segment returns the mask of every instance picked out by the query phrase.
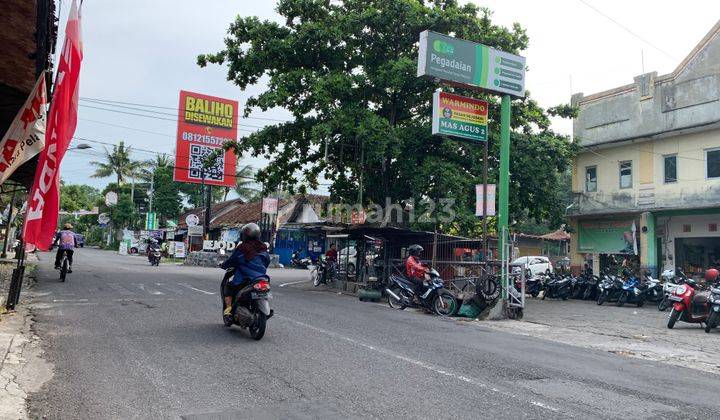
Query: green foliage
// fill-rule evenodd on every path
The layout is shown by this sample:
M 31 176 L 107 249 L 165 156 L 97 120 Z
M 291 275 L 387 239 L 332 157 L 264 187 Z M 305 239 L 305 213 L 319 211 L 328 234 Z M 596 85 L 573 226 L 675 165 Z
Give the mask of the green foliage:
M 271 163 L 256 175 L 268 193 L 282 183 L 291 194 L 317 188 L 321 173 L 332 182 L 330 191 L 336 201 L 354 202 L 362 185 L 363 204 L 384 203 L 387 196 L 395 202 L 405 199 L 448 198 L 455 200 L 456 221 L 439 227 L 442 231 L 471 234 L 478 231 L 478 219 L 474 215 L 474 185 L 482 181 L 482 146 L 430 136 L 432 93 L 437 87 L 432 80 L 416 77 L 419 32 L 428 29 L 485 44 L 514 54 L 527 48 L 528 36 L 517 23 L 511 29 L 492 24 L 490 10 L 452 0 L 419 1 L 415 0 L 349 0 L 334 2 L 319 0 L 279 0 L 277 10 L 285 19 L 285 24 L 239 16 L 231 25 L 222 52 L 198 56 L 198 65 L 228 64 L 228 78 L 243 90 L 267 77 L 268 89 L 246 101 L 245 116 L 255 109 L 285 108 L 292 113 L 294 120 L 262 129 L 226 146 L 240 155 L 246 152 L 271 159 Z M 557 222 L 565 211 L 557 202 L 556 174 L 567 170 L 575 149 L 568 139 L 549 130 L 549 115 L 529 96 L 513 100 L 510 215 Z M 490 182 L 496 182 L 499 151 L 499 98 L 458 88 L 454 92 L 489 100 Z M 435 227 L 419 223 L 422 228 Z
M 154 169 L 154 191 L 153 210 L 158 213 L 162 226 L 167 219 L 175 219 L 182 211 L 182 198 L 180 194 L 180 188 L 179 183 L 173 182 L 173 170 L 171 166 L 159 166 Z
M 81 210 L 90 210 L 94 207 L 97 206 L 98 200 L 101 196 L 99 190 L 91 186 L 78 184 L 68 185 L 61 181 L 60 192 L 60 209 L 67 212 L 73 212 Z
M 257 185 L 253 179 L 255 173 L 253 169 L 250 165 L 246 165 L 236 171 L 236 183 L 233 189 L 240 199 L 246 202 L 248 202 L 257 195 L 258 191 Z M 226 200 L 229 192 L 231 188 L 227 187 L 225 189 L 225 194 L 222 200 Z
M 133 227 L 138 220 L 139 216 L 130 198 L 130 195 L 126 193 L 120 193 L 119 195 L 118 204 L 109 208 L 109 214 L 112 224 L 117 228 Z
M 105 154 L 104 161 L 92 161 L 91 164 L 97 168 L 92 177 L 97 178 L 104 178 L 116 175 L 117 184 L 121 184 L 129 177 L 136 176 L 140 176 L 146 166 L 145 162 L 131 160 L 132 148 L 124 145 L 124 141 L 120 141 L 119 145 L 113 147 L 112 152 L 105 149 Z
M 568 104 L 563 104 L 553 107 L 549 108 L 547 111 L 549 115 L 565 118 L 576 118 L 579 112 L 579 108 L 572 106 Z

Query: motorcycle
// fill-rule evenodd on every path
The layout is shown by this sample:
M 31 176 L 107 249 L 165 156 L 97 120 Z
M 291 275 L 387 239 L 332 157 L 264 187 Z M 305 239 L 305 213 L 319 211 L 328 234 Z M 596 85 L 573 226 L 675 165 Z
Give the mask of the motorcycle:
M 663 297 L 658 304 L 658 311 L 664 311 L 672 305 L 670 298 L 677 286 L 684 283 L 688 279 L 680 269 L 676 275 L 675 270 L 669 269 L 663 272 L 661 276 L 664 281 L 663 288 Z
M 159 248 L 157 249 L 153 249 L 149 251 L 149 260 L 151 264 L 151 266 L 159 266 L 159 265 L 161 258 L 161 252 Z
M 653 278 L 650 272 L 646 270 L 644 277 L 646 287 L 645 296 L 646 300 L 653 303 L 657 303 L 661 301 L 664 297 L 664 293 L 663 286 L 659 279 Z
M 416 297 L 415 284 L 402 275 L 396 274 L 390 275 L 389 284 L 385 291 L 388 297 L 388 303 L 390 307 L 394 309 L 403 310 L 407 307 L 416 308 L 420 308 L 430 312 L 434 312 L 441 316 L 452 316 L 456 314 L 460 306 L 455 296 L 450 292 L 444 288 L 444 283 L 435 269 L 430 269 L 426 276 L 423 286 L 426 288 L 424 292 Z
M 708 317 L 706 323 L 705 332 L 708 333 L 714 328 L 720 324 L 720 289 L 716 283 L 715 286 L 711 288 L 709 297 L 708 298 L 708 303 L 710 307 Z
M 334 283 L 337 277 L 337 263 L 328 259 L 324 256 L 320 256 L 318 260 L 318 264 L 311 269 L 310 276 L 314 286 L 316 287 L 322 284 L 330 284 Z
M 295 250 L 291 255 L 291 265 L 297 268 L 306 269 L 313 264 L 312 260 L 309 257 L 301 258 L 300 257 L 301 250 Z
M 709 313 L 710 308 L 708 300 L 711 293 L 702 291 L 700 286 L 692 279 L 686 279 L 683 283 L 678 285 L 673 293 L 669 298 L 673 307 L 669 315 L 667 326 L 671 330 L 678 320 L 689 323 L 706 323 Z M 681 273 L 680 269 L 676 270 Z
M 562 278 L 558 275 L 547 273 L 545 282 L 543 288 L 544 291 L 542 299 L 543 301 L 546 297 L 551 298 L 558 298 L 566 301 L 573 293 L 573 287 L 574 277 L 571 276 Z
M 606 272 L 602 280 L 598 283 L 597 298 L 596 304 L 601 305 L 607 301 L 612 301 L 618 299 L 622 290 L 623 281 L 616 276 L 610 274 L 608 269 Z
M 645 304 L 647 286 L 642 284 L 638 278 L 627 273 L 625 273 L 626 279 L 623 283 L 621 292 L 616 303 L 618 307 L 622 307 L 626 303 L 635 303 L 637 307 L 641 307 Z
M 254 340 L 260 340 L 265 334 L 267 321 L 273 316 L 274 312 L 270 307 L 269 301 L 272 297 L 270 290 L 270 281 L 269 277 L 261 277 L 244 285 L 240 289 L 233 297 L 232 305 L 233 309 L 230 316 L 223 316 L 223 320 L 226 327 L 237 325 L 243 328 L 248 328 L 251 336 Z M 225 302 L 223 298 L 226 283 L 235 275 L 235 268 L 226 269 L 225 275 L 221 284 L 221 297 L 223 309 L 223 314 L 225 309 Z

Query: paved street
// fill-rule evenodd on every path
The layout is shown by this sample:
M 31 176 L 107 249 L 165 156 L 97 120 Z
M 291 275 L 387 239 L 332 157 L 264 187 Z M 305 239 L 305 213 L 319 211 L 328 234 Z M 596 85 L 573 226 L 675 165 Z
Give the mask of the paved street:
M 269 323 L 267 335 L 259 343 L 250 339 L 246 331 L 221 326 L 218 287 L 221 270 L 167 265 L 152 267 L 141 257 L 121 257 L 110 252 L 82 248 L 76 254 L 76 267 L 66 283 L 59 283 L 49 254 L 40 255 L 39 279 L 32 292 L 35 327 L 56 373 L 40 391 L 30 397 L 31 417 L 64 418 L 357 418 L 361 417 L 412 418 L 486 417 L 491 418 L 639 418 L 716 417 L 720 376 L 497 330 L 472 322 L 446 320 L 410 311 L 392 311 L 385 305 L 360 302 L 351 297 L 284 284 L 304 280 L 308 272 L 291 270 L 273 270 L 275 316 Z

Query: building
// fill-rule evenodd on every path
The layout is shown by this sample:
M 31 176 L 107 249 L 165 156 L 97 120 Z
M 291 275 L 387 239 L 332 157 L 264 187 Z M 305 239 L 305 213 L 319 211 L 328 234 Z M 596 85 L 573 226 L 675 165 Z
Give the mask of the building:
M 582 148 L 573 165 L 573 185 L 574 201 L 568 212 L 573 237 L 571 243 L 571 265 L 578 270 L 584 262 L 591 262 L 596 271 L 615 260 L 611 256 L 628 256 L 642 268 L 652 271 L 680 266 L 688 272 L 700 272 L 720 259 L 720 99 L 720 22 L 718 22 L 672 73 L 659 76 L 654 72 L 638 75 L 631 84 L 587 96 L 582 93 L 572 95 L 572 104 L 579 108 L 579 116 L 574 122 L 574 136 Z

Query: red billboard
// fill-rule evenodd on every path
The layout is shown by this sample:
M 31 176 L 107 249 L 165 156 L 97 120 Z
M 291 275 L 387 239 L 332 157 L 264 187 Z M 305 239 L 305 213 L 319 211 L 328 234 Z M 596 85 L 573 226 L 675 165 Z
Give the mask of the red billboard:
M 205 184 L 231 187 L 235 185 L 235 175 L 237 159 L 233 151 L 227 151 L 218 156 L 207 168 L 202 167 L 207 157 L 226 142 L 237 140 L 237 128 L 238 102 L 231 100 L 185 91 L 180 91 L 174 179 L 179 182 L 202 183 L 204 178 Z

